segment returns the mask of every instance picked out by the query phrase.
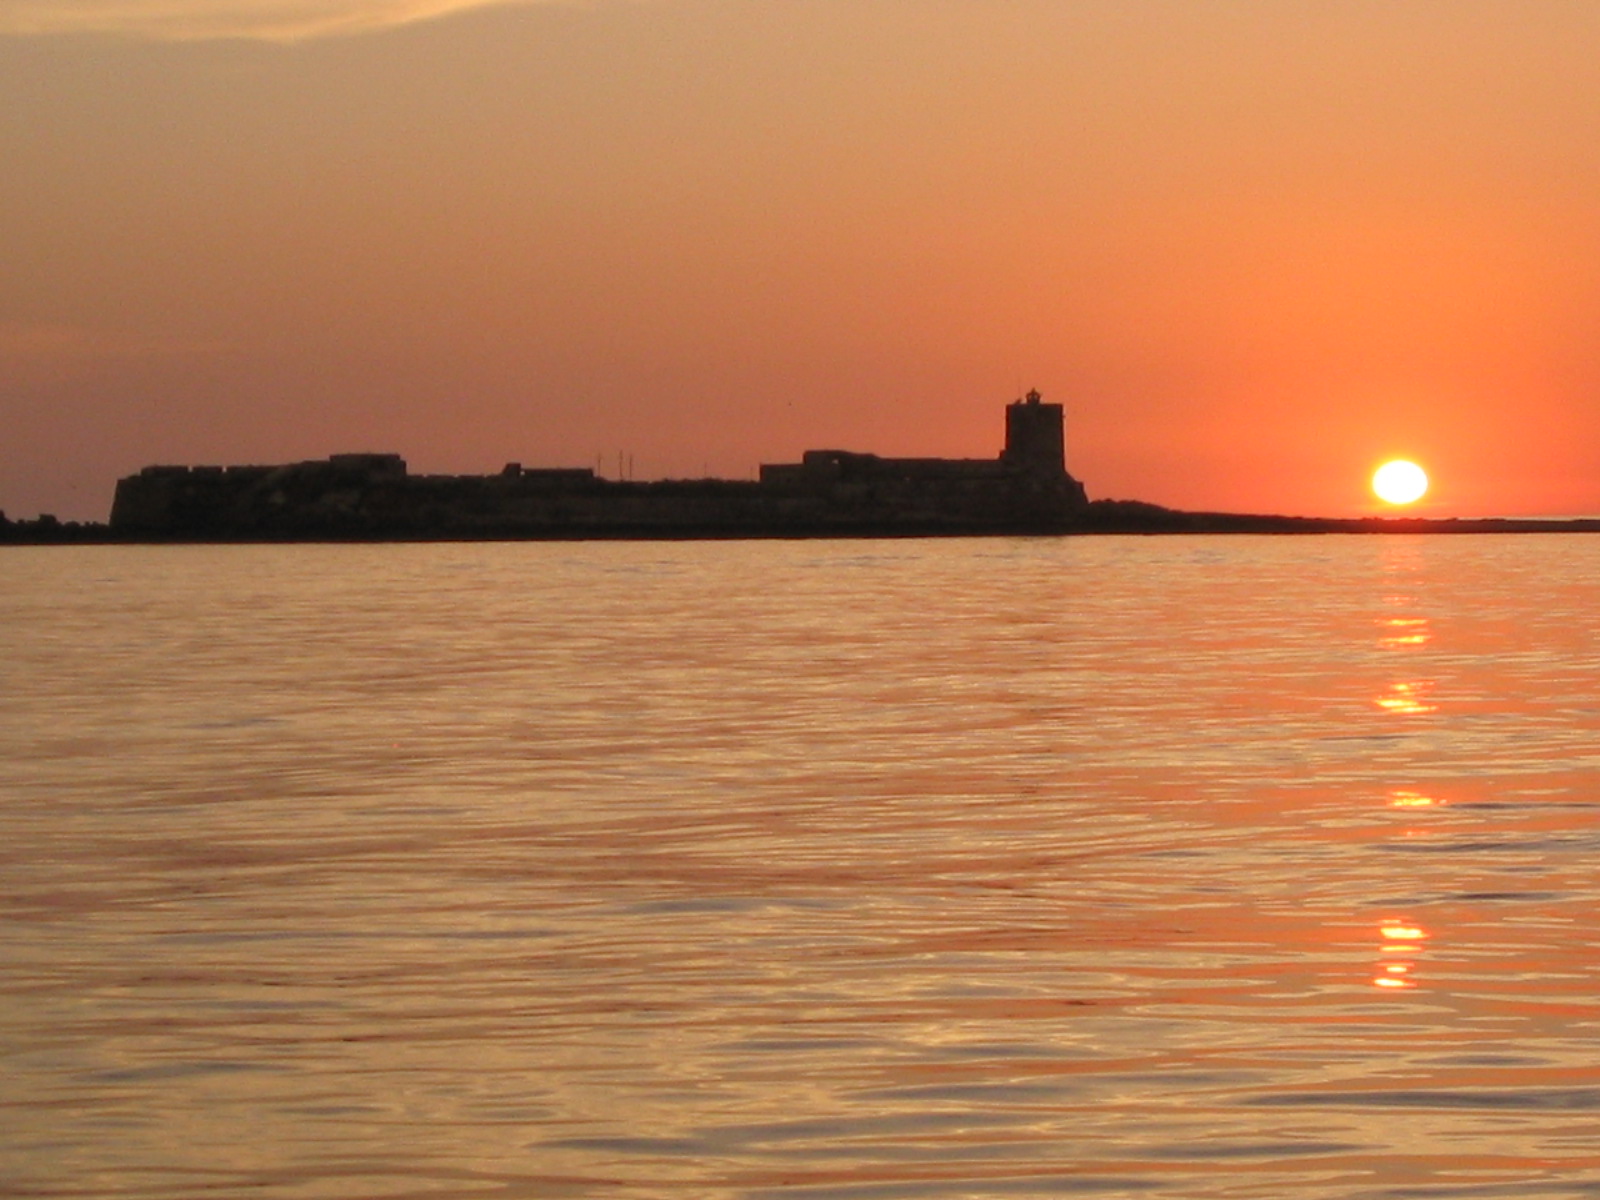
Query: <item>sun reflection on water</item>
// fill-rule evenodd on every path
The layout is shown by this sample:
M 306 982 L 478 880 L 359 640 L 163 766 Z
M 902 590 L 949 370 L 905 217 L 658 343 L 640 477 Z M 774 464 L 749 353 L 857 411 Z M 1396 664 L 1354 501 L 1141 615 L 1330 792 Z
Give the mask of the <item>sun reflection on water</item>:
M 1419 595 L 1409 590 L 1402 592 L 1393 592 L 1383 597 L 1384 606 L 1391 611 L 1374 619 L 1379 631 L 1377 643 L 1381 650 L 1399 653 L 1417 653 L 1432 640 L 1430 617 L 1416 612 Z M 1389 683 L 1387 692 L 1374 697 L 1375 706 L 1387 713 L 1406 716 L 1427 715 L 1438 711 L 1438 706 L 1428 698 L 1435 684 L 1432 679 L 1411 677 Z M 1398 547 L 1386 565 L 1391 572 L 1410 574 L 1420 566 L 1412 547 Z
M 1380 639 L 1380 644 L 1387 647 L 1397 648 L 1423 645 L 1430 641 L 1432 636 L 1428 619 L 1424 617 L 1395 617 L 1383 619 L 1380 624 L 1387 632 Z
M 1392 793 L 1389 803 L 1391 807 L 1400 808 L 1421 808 L 1443 806 L 1447 801 L 1407 789 L 1397 789 Z
M 1390 685 L 1389 694 L 1375 697 L 1374 702 L 1378 707 L 1388 712 L 1406 715 L 1419 715 L 1437 712 L 1438 706 L 1428 701 L 1427 696 L 1434 686 L 1432 681 L 1417 680 L 1396 682 Z
M 1412 977 L 1417 964 L 1417 957 L 1428 934 L 1424 929 L 1403 918 L 1384 918 L 1380 925 L 1380 961 L 1372 982 L 1376 987 L 1394 990 L 1416 988 L 1418 982 Z

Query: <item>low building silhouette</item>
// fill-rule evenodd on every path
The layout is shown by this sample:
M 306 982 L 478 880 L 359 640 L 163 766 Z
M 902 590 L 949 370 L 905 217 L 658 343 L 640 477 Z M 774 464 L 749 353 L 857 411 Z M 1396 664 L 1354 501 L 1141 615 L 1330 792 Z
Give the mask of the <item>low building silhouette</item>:
M 1063 410 L 1033 392 L 1006 407 L 1006 447 L 993 459 L 890 458 L 838 450 L 808 450 L 798 463 L 762 465 L 757 482 L 710 479 L 641 482 L 605 480 L 589 469 L 529 468 L 513 462 L 492 476 L 411 475 L 400 455 L 342 454 L 323 460 L 275 466 L 154 466 L 118 481 L 109 524 L 114 534 L 154 539 L 334 539 L 828 536 L 1053 531 L 1069 527 L 1086 506 L 1085 488 L 1065 469 Z

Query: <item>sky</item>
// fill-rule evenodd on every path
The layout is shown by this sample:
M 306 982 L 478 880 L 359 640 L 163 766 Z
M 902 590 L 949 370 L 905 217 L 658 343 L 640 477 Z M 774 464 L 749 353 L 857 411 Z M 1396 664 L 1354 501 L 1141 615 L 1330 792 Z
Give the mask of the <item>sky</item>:
M 1003 440 L 1003 405 L 1032 387 L 1066 406 L 1068 465 L 1091 495 L 1199 509 L 1343 516 L 1378 511 L 1367 480 L 1386 457 L 1413 457 L 1433 477 L 1423 516 L 1600 514 L 1600 3 L 1561 0 L 0 0 L 0 511 L 105 520 L 116 478 L 152 463 L 277 463 L 357 451 L 401 452 L 415 472 L 495 473 L 502 465 L 631 467 L 634 477 L 752 477 L 757 466 L 823 447 L 905 456 L 993 457 Z

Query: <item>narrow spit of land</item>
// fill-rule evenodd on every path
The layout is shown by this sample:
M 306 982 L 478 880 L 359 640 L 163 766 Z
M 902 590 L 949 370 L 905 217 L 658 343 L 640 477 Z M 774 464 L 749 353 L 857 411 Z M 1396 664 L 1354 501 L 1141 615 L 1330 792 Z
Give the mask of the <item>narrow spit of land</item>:
M 1136 500 L 1089 500 L 1085 487 L 1065 465 L 1064 408 L 1032 391 L 1004 407 L 1004 447 L 995 458 L 901 458 L 832 449 L 807 450 L 798 462 L 761 464 L 757 479 L 606 479 L 590 468 L 532 467 L 513 461 L 493 475 L 413 474 L 399 453 L 356 453 L 297 463 L 226 466 L 151 466 L 118 481 L 107 524 L 62 523 L 46 515 L 29 522 L 0 522 L 0 541 L 31 543 L 230 543 L 777 539 L 1200 534 L 1458 533 L 1600 532 L 1600 519 L 1484 518 L 1443 520 L 1412 517 L 1327 518 L 1176 510 Z
M 105 522 L 60 522 L 49 516 L 11 522 L 0 515 L 0 545 L 239 543 L 647 540 L 715 540 L 1001 536 L 1183 535 L 1208 534 L 1447 534 L 1600 532 L 1600 518 L 1459 518 L 1381 517 L 1333 518 L 1177 510 L 1137 501 L 1099 500 L 1063 519 L 973 524 L 958 522 L 868 522 L 845 524 L 775 523 L 766 527 L 576 525 L 558 530 L 487 526 L 465 529 L 451 527 L 365 530 L 327 529 L 285 533 L 214 533 L 158 535 L 117 530 Z

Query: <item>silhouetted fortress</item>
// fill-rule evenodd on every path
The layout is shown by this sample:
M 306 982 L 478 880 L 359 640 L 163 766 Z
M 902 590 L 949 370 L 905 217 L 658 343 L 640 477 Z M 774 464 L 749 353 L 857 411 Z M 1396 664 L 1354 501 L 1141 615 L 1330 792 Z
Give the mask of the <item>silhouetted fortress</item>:
M 706 480 L 608 481 L 589 469 L 525 468 L 514 462 L 492 476 L 411 476 L 402 457 L 391 454 L 352 454 L 281 466 L 190 467 L 154 466 L 118 481 L 110 520 L 113 533 L 137 537 L 185 539 L 348 539 L 816 536 L 1050 531 L 1068 527 L 1086 505 L 1085 490 L 1064 467 L 1063 409 L 1032 392 L 1006 408 L 1006 447 L 996 459 L 889 458 L 836 450 L 808 450 L 799 463 L 762 465 L 758 481 Z

